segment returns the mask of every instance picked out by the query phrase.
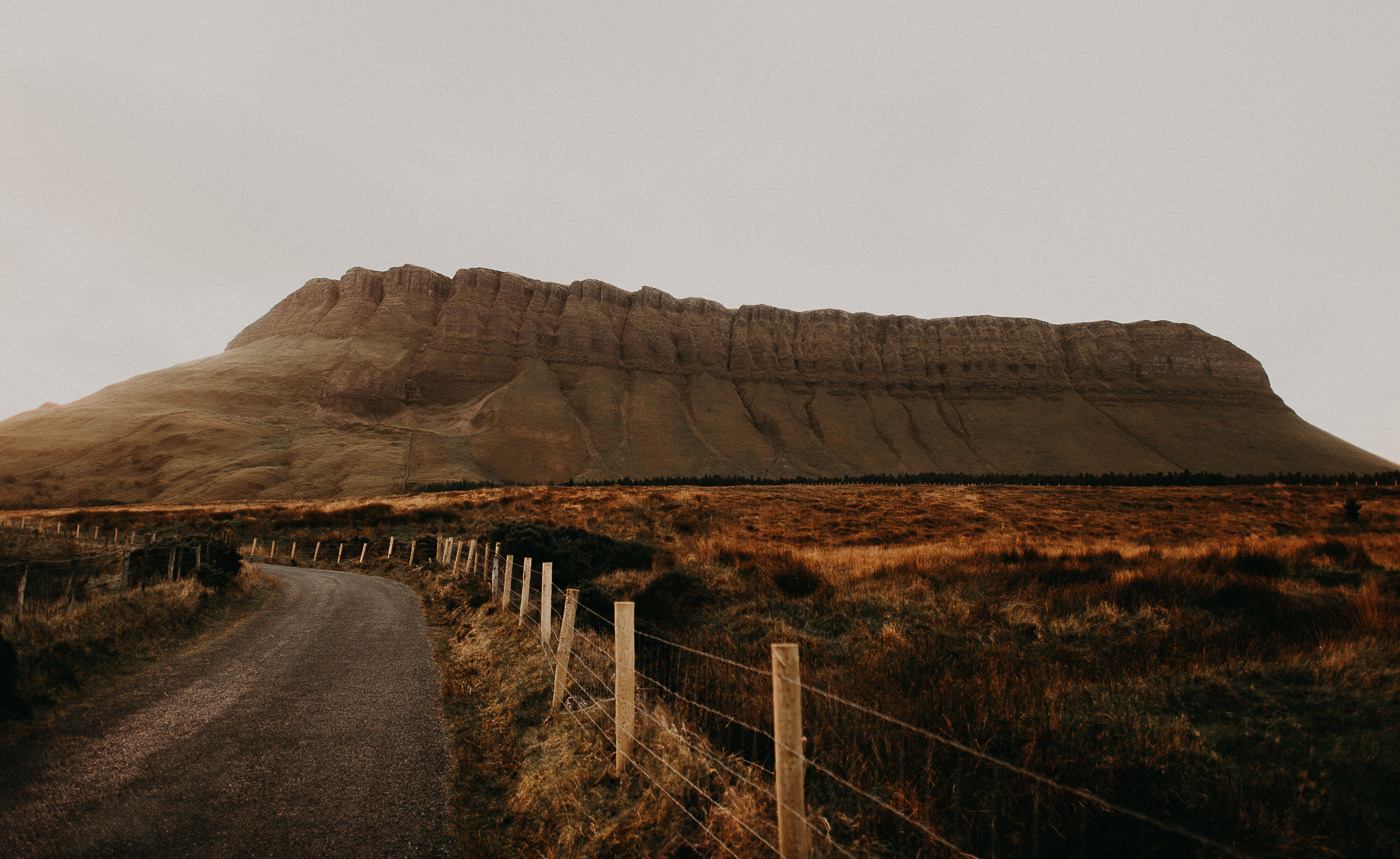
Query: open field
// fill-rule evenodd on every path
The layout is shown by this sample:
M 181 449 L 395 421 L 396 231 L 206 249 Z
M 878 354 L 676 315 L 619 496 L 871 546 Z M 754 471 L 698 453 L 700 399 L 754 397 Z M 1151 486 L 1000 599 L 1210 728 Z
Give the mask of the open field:
M 1400 526 L 1400 491 L 1393 487 L 1103 488 L 838 486 L 744 488 L 516 488 L 339 502 L 47 511 L 46 516 L 116 527 L 226 529 L 243 538 L 336 542 L 435 534 L 495 534 L 520 543 L 585 545 L 574 528 L 638 545 L 649 564 L 613 547 L 553 558 L 559 571 L 580 566 L 584 602 L 602 612 L 613 598 L 635 600 L 640 630 L 749 665 L 763 665 L 770 642 L 799 642 L 805 681 L 922 728 L 1254 855 L 1400 856 Z M 981 856 L 995 851 L 1052 855 L 1194 855 L 1196 844 L 1159 835 L 900 732 L 889 731 L 817 701 L 807 715 L 808 751 Z M 849 804 L 819 777 L 808 781 L 809 801 L 841 841 L 871 855 L 942 855 L 877 812 Z M 679 687 L 723 698 L 730 711 L 757 725 L 772 717 L 763 691 L 642 649 L 638 667 Z M 765 766 L 762 743 L 697 711 L 677 713 L 726 753 Z M 464 635 L 481 627 L 480 609 L 447 596 L 437 610 Z

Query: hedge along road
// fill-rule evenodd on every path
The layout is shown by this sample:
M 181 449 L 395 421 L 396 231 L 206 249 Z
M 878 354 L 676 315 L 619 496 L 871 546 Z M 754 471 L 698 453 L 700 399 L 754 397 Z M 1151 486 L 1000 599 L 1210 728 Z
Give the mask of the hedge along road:
M 418 599 L 402 583 L 352 574 L 264 565 L 263 569 L 284 585 L 269 607 L 221 636 L 66 715 L 56 725 L 0 752 L 0 856 L 170 855 L 215 856 L 279 855 L 438 856 L 456 852 L 447 832 L 448 751 L 438 705 L 438 677 Z

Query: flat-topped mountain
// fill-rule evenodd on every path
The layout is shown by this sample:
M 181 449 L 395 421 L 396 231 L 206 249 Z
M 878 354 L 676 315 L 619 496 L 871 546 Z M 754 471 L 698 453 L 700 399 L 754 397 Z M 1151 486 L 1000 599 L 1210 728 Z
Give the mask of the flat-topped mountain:
M 1210 471 L 1226 473 L 1368 473 L 1396 467 L 1301 420 L 1273 393 L 1261 364 L 1238 348 L 1191 325 L 1167 322 L 1052 324 L 1026 319 L 974 317 L 928 320 L 827 310 L 796 312 L 759 305 L 730 309 L 706 299 L 678 299 L 650 287 L 631 293 L 591 279 L 564 286 L 485 269 L 464 269 L 452 277 L 407 265 L 384 273 L 354 268 L 339 280 L 313 279 L 247 328 L 218 355 L 133 378 L 70 405 L 38 409 L 0 423 L 0 504 L 319 496 L 378 493 L 449 480 L 543 482 L 716 474 L 767 477 L 937 472 L 1065 473 Z

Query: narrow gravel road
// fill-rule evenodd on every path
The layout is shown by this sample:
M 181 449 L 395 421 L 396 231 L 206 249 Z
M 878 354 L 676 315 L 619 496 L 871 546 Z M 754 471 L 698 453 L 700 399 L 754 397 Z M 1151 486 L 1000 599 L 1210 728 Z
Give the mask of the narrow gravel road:
M 0 750 L 0 856 L 436 856 L 453 854 L 446 823 L 447 741 L 438 711 L 438 678 L 418 600 L 407 587 L 387 580 L 337 572 L 263 566 L 284 585 L 268 608 L 214 640 L 74 711 L 52 729 Z

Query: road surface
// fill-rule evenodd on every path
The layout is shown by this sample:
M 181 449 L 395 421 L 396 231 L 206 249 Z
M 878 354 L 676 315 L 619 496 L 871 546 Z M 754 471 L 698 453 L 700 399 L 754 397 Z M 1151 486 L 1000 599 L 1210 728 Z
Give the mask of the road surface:
M 448 751 L 438 707 L 438 678 L 418 601 L 406 586 L 383 579 L 343 573 L 263 565 L 284 586 L 268 607 L 233 630 L 67 714 L 52 728 L 0 749 L 0 856 L 435 856 L 455 854 L 447 832 Z

